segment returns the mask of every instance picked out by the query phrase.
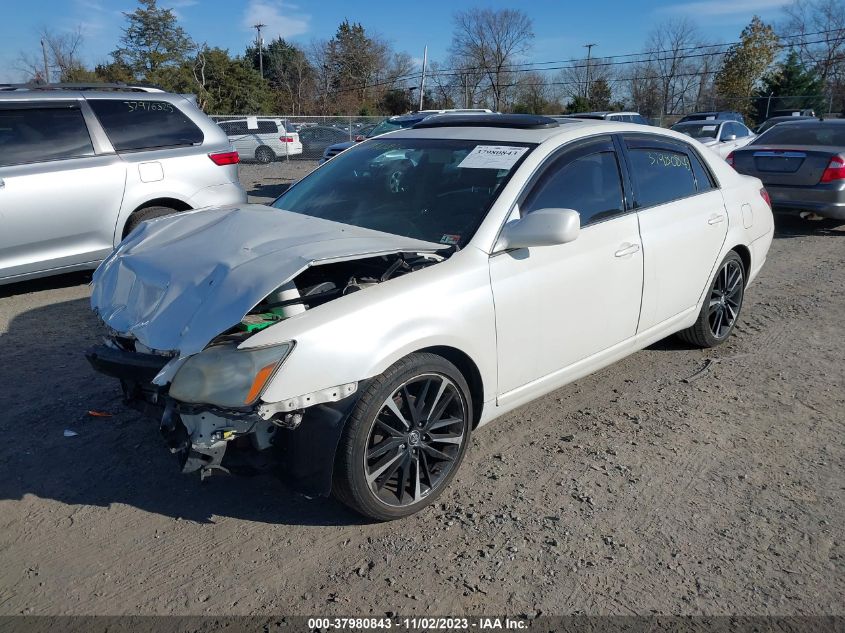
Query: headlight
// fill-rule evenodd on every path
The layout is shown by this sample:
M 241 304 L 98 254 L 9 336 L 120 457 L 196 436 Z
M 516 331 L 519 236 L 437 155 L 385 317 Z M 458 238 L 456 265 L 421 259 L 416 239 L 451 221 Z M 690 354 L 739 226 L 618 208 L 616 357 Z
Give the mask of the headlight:
M 292 341 L 278 345 L 254 349 L 238 350 L 235 346 L 225 345 L 211 347 L 189 358 L 176 374 L 170 388 L 170 395 L 178 401 L 209 404 L 225 407 L 244 407 L 254 403 L 293 347 Z

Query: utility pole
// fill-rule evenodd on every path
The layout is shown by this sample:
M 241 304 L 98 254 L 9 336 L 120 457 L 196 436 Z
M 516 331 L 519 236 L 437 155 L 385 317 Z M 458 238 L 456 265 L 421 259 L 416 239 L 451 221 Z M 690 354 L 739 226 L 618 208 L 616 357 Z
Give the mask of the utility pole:
M 44 69 L 44 80 L 46 84 L 50 84 L 50 77 L 48 60 L 48 56 L 44 39 L 41 38 L 40 42 L 42 50 Z
M 419 102 L 419 106 L 418 110 L 422 110 L 423 106 L 424 88 L 426 71 L 427 61 L 427 44 L 424 48 L 424 53 L 420 87 Z
M 586 63 L 586 77 L 584 97 L 589 102 L 590 75 L 590 69 L 591 51 L 593 47 L 598 44 L 593 43 L 589 43 L 584 45 L 584 46 L 588 51 Z
M 261 23 L 257 23 L 251 28 L 255 28 L 257 32 L 257 40 L 259 56 L 259 64 L 260 74 L 262 78 L 264 77 L 263 70 L 263 42 L 261 34 L 261 29 L 267 25 Z

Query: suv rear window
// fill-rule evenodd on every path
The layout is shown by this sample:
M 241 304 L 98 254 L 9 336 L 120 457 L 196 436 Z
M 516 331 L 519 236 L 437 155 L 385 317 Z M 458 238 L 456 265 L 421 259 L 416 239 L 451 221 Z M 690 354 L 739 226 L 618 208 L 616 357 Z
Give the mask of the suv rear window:
M 0 156 L 0 165 L 9 165 L 56 160 L 94 155 L 94 151 L 85 121 L 79 109 L 75 107 L 0 109 L 0 147 L 4 148 Z
M 202 131 L 183 113 L 174 105 L 165 101 L 92 99 L 88 101 L 104 128 L 115 150 L 122 151 L 196 145 L 202 143 L 204 137 Z

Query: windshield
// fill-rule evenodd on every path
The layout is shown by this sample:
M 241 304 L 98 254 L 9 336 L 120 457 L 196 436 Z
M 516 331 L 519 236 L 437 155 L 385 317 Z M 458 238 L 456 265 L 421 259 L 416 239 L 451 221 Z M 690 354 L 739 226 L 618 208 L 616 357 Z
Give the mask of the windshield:
M 514 171 L 535 145 L 446 139 L 385 139 L 370 140 L 341 153 L 285 192 L 271 205 L 277 208 L 333 221 L 442 244 L 464 246 L 472 237 L 501 189 Z
M 716 139 L 718 134 L 719 125 L 712 123 L 703 123 L 699 124 L 686 124 L 673 126 L 672 129 L 679 132 L 696 139 Z
M 400 121 L 391 121 L 390 119 L 386 119 L 378 124 L 367 134 L 367 138 L 375 137 L 396 130 L 410 127 L 419 121 L 419 119 L 410 119 L 406 121 L 398 122 Z
M 809 122 L 807 123 L 784 123 L 774 126 L 756 139 L 752 144 L 759 145 L 783 144 L 782 145 L 826 146 L 845 147 L 845 124 L 830 124 L 826 125 Z

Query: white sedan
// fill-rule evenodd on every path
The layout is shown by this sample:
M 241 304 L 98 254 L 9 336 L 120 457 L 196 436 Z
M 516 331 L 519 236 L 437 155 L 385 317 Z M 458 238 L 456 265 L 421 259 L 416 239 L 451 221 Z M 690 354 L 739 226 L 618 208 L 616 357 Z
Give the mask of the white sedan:
M 184 472 L 279 467 L 296 488 L 309 494 L 333 494 L 357 511 L 381 521 L 406 516 L 433 502 L 453 478 L 476 427 L 674 333 L 704 348 L 725 342 L 739 318 L 745 290 L 763 266 L 773 235 L 772 210 L 759 180 L 738 173 L 680 133 L 629 124 L 574 120 L 564 123 L 524 114 L 430 117 L 417 126 L 366 141 L 342 153 L 294 185 L 270 206 L 240 205 L 184 213 L 143 223 L 100 267 L 94 276 L 92 306 L 108 328 L 105 342 L 87 353 L 94 368 L 120 379 L 126 400 L 156 417 Z
M 696 139 L 724 159 L 733 151 L 750 143 L 757 136 L 741 122 L 730 120 L 698 120 L 684 122 L 674 125 L 671 129 Z

